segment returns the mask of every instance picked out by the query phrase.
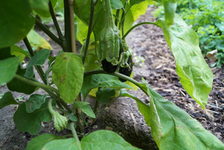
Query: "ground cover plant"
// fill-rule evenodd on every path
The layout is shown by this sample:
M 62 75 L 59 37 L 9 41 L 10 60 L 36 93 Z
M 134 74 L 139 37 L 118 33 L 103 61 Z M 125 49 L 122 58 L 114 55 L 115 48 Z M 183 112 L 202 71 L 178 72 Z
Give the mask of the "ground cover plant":
M 43 123 L 53 121 L 55 129 L 59 131 L 66 129 L 71 130 L 72 135 L 59 136 L 48 134 L 43 134 L 36 137 L 29 142 L 26 149 L 31 150 L 75 149 L 84 150 L 110 149 L 114 150 L 121 149 L 139 149 L 126 142 L 122 137 L 111 131 L 104 130 L 96 131 L 84 136 L 82 134 L 86 116 L 93 119 L 97 117 L 86 99 L 89 93 L 96 96 L 97 103 L 104 103 L 108 99 L 120 96 L 133 98 L 136 102 L 139 110 L 144 117 L 147 124 L 152 130 L 152 136 L 160 150 L 202 150 L 207 149 L 224 150 L 224 144 L 181 109 L 171 102 L 165 99 L 152 89 L 144 80 L 138 82 L 130 77 L 132 70 L 132 54 L 125 42 L 125 37 L 136 27 L 143 24 L 152 24 L 162 28 L 167 42 L 175 58 L 176 64 L 176 71 L 184 88 L 193 99 L 204 109 L 208 99 L 208 95 L 212 88 L 213 76 L 201 53 L 197 34 L 175 13 L 177 5 L 175 1 L 157 1 L 164 7 L 165 13 L 164 17 L 155 22 L 144 22 L 133 25 L 134 21 L 144 12 L 152 1 L 136 0 L 131 1 L 125 0 L 74 0 L 64 0 L 64 2 L 54 0 L 50 1 L 42 0 L 37 1 L 29 0 L 2 1 L 0 11 L 3 16 L 0 22 L 0 70 L 0 85 L 6 84 L 9 90 L 0 98 L 0 109 L 11 104 L 17 104 L 18 108 L 14 115 L 14 121 L 17 129 L 37 136 Z M 53 40 L 60 45 L 62 50 L 55 57 L 50 55 L 52 47 L 46 43 L 38 48 L 39 42 L 46 42 L 32 29 L 34 25 L 41 29 Z M 127 89 L 133 89 L 128 82 L 133 84 L 142 90 L 150 99 L 150 104 L 146 104 L 134 96 L 128 93 Z M 64 18 L 64 34 L 58 24 L 54 9 L 63 8 Z M 57 35 L 53 34 L 41 21 L 51 17 L 57 30 Z M 30 96 L 28 100 L 19 100 L 13 97 L 12 91 L 24 93 Z M 21 40 L 25 43 L 27 50 L 14 45 Z M 45 94 L 34 93 L 40 89 L 44 90 Z M 24 65 L 28 58 L 28 64 Z

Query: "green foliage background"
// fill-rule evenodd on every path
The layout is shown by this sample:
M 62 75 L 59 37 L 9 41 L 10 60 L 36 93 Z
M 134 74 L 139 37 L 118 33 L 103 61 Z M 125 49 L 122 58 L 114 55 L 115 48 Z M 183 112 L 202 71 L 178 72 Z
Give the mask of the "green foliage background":
M 194 30 L 198 33 L 200 41 L 200 47 L 204 55 L 214 50 L 218 50 L 215 56 L 217 60 L 215 64 L 212 65 L 214 66 L 221 67 L 224 63 L 224 1 L 222 0 L 178 0 L 177 11 L 178 14 L 185 20 L 187 24 L 191 25 L 193 30 Z M 156 17 L 160 17 L 164 12 L 162 7 L 159 7 L 154 13 Z
M 201 48 L 203 53 L 205 54 L 213 50 L 217 50 L 218 52 L 216 55 L 217 60 L 217 64 L 216 62 L 217 67 L 221 67 L 224 63 L 224 1 L 222 0 L 179 0 L 179 4 L 177 8 L 177 11 L 183 18 L 188 24 L 192 25 L 192 27 L 198 34 L 200 38 L 200 46 Z

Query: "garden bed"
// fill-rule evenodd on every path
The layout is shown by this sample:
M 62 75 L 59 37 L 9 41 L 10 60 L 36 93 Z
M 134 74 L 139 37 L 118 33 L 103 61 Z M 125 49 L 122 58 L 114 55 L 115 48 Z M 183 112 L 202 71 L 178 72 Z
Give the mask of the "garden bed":
M 194 118 L 201 122 L 203 126 L 217 136 L 220 140 L 224 141 L 224 73 L 224 69 L 219 69 L 213 68 L 214 78 L 213 90 L 210 95 L 208 104 L 206 110 L 202 110 L 189 96 L 181 86 L 179 82 L 178 78 L 175 72 L 175 63 L 172 55 L 168 48 L 164 39 L 163 34 L 161 30 L 155 26 L 151 25 L 144 25 L 135 29 L 127 38 L 128 45 L 133 49 L 134 55 L 138 56 L 135 61 L 136 63 L 134 67 L 134 78 L 139 81 L 140 81 L 142 77 L 146 79 L 147 82 L 163 96 L 170 100 L 174 102 L 180 107 L 184 109 Z M 23 150 L 26 143 L 30 138 L 30 135 L 20 133 L 15 130 L 11 120 L 11 116 L 15 109 L 14 107 L 8 107 L 0 111 L 4 114 L 9 114 L 10 117 L 2 118 L 1 128 L 4 130 L 0 130 L 0 138 L 5 139 L 3 143 L 0 143 L 0 149 L 5 150 Z M 152 21 L 154 20 L 150 12 L 152 9 L 150 8 L 147 13 L 138 20 L 138 22 L 148 21 Z M 139 92 L 135 92 L 139 98 L 146 102 L 148 101 L 144 95 Z M 127 108 L 134 112 L 134 117 L 138 110 L 127 107 Z M 114 120 L 111 120 L 112 124 L 108 120 L 105 125 L 113 125 Z M 1 95 L 5 89 L 3 86 L 0 90 Z M 138 125 L 142 123 L 142 121 L 139 122 L 137 117 L 137 123 Z M 9 129 L 9 133 L 4 131 Z M 142 130 L 148 130 L 143 127 Z M 53 47 L 57 47 L 54 44 Z M 132 103 L 128 105 L 132 106 Z M 113 113 L 117 111 L 111 112 Z

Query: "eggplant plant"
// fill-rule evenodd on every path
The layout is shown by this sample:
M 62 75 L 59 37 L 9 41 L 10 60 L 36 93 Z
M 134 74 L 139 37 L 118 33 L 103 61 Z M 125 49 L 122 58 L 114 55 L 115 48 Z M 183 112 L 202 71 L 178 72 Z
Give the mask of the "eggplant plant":
M 160 150 L 224 150 L 224 144 L 202 126 L 199 122 L 192 118 L 183 110 L 161 96 L 148 85 L 144 79 L 139 82 L 130 77 L 133 64 L 131 51 L 125 41 L 125 37 L 135 28 L 144 24 L 151 24 L 162 28 L 166 40 L 175 59 L 176 65 L 176 70 L 183 88 L 204 110 L 207 103 L 208 96 L 212 88 L 213 75 L 201 53 L 197 34 L 175 13 L 176 5 L 176 0 L 156 0 L 156 3 L 160 3 L 164 8 L 165 15 L 161 18 L 154 22 L 143 22 L 133 25 L 134 21 L 141 15 L 145 13 L 149 4 L 155 4 L 150 0 L 36 0 L 9 0 L 0 2 L 0 12 L 1 16 L 0 23 L 0 85 L 6 86 L 9 90 L 0 97 L 0 109 L 9 105 L 17 105 L 18 107 L 13 117 L 16 127 L 20 131 L 36 135 L 27 145 L 26 150 L 110 150 L 139 150 L 140 148 L 134 147 L 113 131 L 101 130 L 84 135 L 84 128 L 86 127 L 85 118 L 95 119 L 96 115 L 87 100 L 89 94 L 95 95 L 98 104 L 108 99 L 120 96 L 134 99 L 147 124 L 151 129 L 153 138 Z M 60 131 L 67 129 L 71 134 L 60 136 L 49 134 L 38 135 L 44 124 L 49 122 L 53 122 L 55 130 Z M 131 82 L 146 94 L 149 98 L 150 104 L 144 103 L 136 97 L 126 91 L 133 88 L 126 82 Z M 51 55 L 53 49 L 50 44 L 37 33 L 34 28 L 40 29 L 56 43 L 61 47 L 61 51 L 57 52 L 56 56 Z M 13 96 L 13 92 L 25 93 L 29 98 L 20 100 Z M 53 21 L 56 32 L 52 31 L 44 22 L 49 19 Z M 62 30 L 58 20 L 58 10 L 64 18 Z M 26 48 L 18 46 L 18 42 L 25 44 Z

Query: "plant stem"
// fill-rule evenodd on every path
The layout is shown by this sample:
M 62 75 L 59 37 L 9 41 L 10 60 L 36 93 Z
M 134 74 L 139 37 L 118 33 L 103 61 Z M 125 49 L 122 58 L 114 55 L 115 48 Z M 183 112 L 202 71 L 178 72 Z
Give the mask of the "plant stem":
M 156 23 L 152 22 L 143 22 L 139 23 L 133 26 L 123 35 L 122 39 L 126 39 L 125 38 L 132 30 L 141 25 L 148 24 L 152 24 L 158 26 Z
M 54 88 L 50 86 L 34 81 L 27 79 L 19 75 L 15 75 L 15 78 L 21 81 L 30 85 L 35 86 L 41 88 L 46 91 L 49 95 L 62 105 L 64 107 L 69 111 L 67 112 L 72 112 L 72 111 L 67 105 L 64 101 L 62 101 L 58 96 L 57 97 L 58 93 L 57 89 Z M 56 92 L 57 95 L 55 95 Z M 53 93 L 54 91 L 55 93 Z
M 120 12 L 119 8 L 116 12 L 116 14 L 115 25 L 117 26 L 119 22 Z
M 94 7 L 95 9 L 94 4 L 94 0 L 91 0 L 90 9 L 90 15 L 88 29 L 87 38 L 85 44 L 83 58 L 83 64 L 84 64 L 87 54 L 89 44 L 90 40 L 90 38 L 92 31 L 93 25 L 94 11 Z
M 85 76 L 91 75 L 94 74 L 98 74 L 102 73 L 107 74 L 105 71 L 101 70 L 93 70 L 95 71 L 85 72 Z
M 30 85 L 35 86 L 41 88 L 47 92 L 52 91 L 56 93 L 58 93 L 57 89 L 54 88 L 50 86 L 43 84 L 42 83 L 31 80 L 30 80 L 19 75 L 15 75 L 15 78 Z
M 43 24 L 41 22 L 39 18 L 40 17 L 36 17 L 36 25 L 42 30 L 54 41 L 62 47 L 63 47 L 63 44 L 61 40 L 57 37 Z
M 139 86 L 140 83 L 132 78 L 130 77 L 117 72 L 111 74 L 120 78 L 131 82 L 137 86 Z
M 75 139 L 78 145 L 78 150 L 82 150 L 80 141 L 76 132 L 73 121 L 71 124 L 70 122 L 70 128 L 72 132 L 73 136 Z
M 64 17 L 65 31 L 65 37 L 66 41 L 67 49 L 66 51 L 68 52 L 72 52 L 77 53 L 76 49 L 75 38 L 75 34 L 74 17 L 73 0 L 64 0 L 64 15 L 65 19 Z
M 35 65 L 35 68 L 37 71 L 42 80 L 45 84 L 47 84 L 47 80 L 43 70 L 41 67 L 42 66 L 37 65 L 36 67 Z M 27 38 L 26 36 L 24 39 L 25 40 L 23 40 L 29 52 L 32 57 L 34 56 L 34 53 L 32 48 L 30 44 L 28 39 Z
M 124 34 L 124 27 L 125 17 L 126 13 L 124 8 L 123 10 L 122 17 L 121 23 L 120 21 L 121 25 L 121 27 L 122 37 Z
M 52 3 L 53 2 L 49 1 L 49 9 L 51 16 L 52 19 L 55 27 L 58 34 L 59 39 L 63 41 L 64 39 L 64 37 L 62 33 L 59 25 L 57 19 L 53 8 Z
M 117 72 L 110 74 L 113 75 L 125 80 L 129 81 L 134 84 L 138 87 L 147 95 L 148 95 L 147 91 L 141 86 L 141 83 L 128 76 L 122 74 Z

